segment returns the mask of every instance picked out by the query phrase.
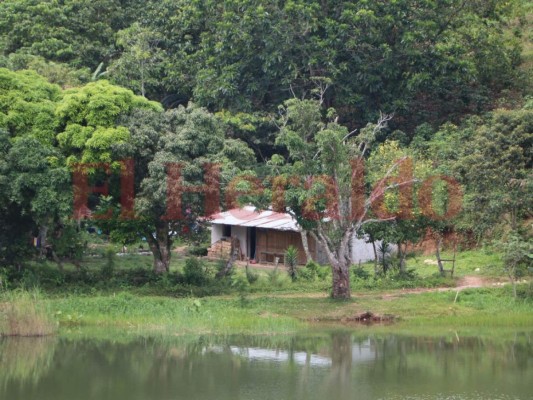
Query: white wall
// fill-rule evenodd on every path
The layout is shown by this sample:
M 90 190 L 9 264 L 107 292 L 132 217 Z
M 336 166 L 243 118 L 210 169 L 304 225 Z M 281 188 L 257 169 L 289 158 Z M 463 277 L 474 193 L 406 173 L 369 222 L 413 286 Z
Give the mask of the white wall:
M 220 240 L 223 236 L 223 225 L 217 224 L 212 224 L 211 227 L 211 244 L 213 244 Z
M 248 256 L 247 233 L 247 228 L 239 226 L 231 226 L 231 236 L 235 236 L 239 239 L 241 248 L 241 252 L 244 256 Z M 224 226 L 223 224 L 211 224 L 211 244 L 215 243 L 223 238 Z
M 352 264 L 359 264 L 359 261 L 363 263 L 367 261 L 374 260 L 374 255 L 373 248 L 371 243 L 366 243 L 364 239 L 361 239 L 354 237 L 352 241 Z M 378 245 L 376 242 L 376 246 Z
M 364 239 L 361 239 L 354 237 L 352 241 L 352 263 L 355 264 L 363 263 L 369 261 L 374 260 L 374 253 L 373 248 L 371 243 L 366 243 Z M 393 254 L 397 252 L 397 246 L 393 244 L 389 244 Z M 376 241 L 375 244 L 377 250 L 381 244 L 381 241 Z

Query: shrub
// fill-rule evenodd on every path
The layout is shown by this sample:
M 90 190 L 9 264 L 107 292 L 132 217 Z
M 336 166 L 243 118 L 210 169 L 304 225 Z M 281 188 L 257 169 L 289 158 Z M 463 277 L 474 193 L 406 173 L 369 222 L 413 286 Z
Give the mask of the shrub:
M 191 258 L 186 259 L 184 268 L 183 273 L 184 279 L 186 283 L 199 286 L 204 284 L 208 281 L 209 277 L 207 272 L 207 268 L 204 262 L 198 258 L 194 257 L 189 257 Z
M 386 242 L 384 241 L 379 244 L 377 248 L 378 256 L 379 261 L 382 269 L 382 273 L 385 274 L 389 271 L 388 270 L 392 268 L 392 247 Z
M 280 277 L 280 273 L 277 264 L 274 270 L 270 271 L 267 273 L 268 279 L 269 284 L 274 287 L 280 287 L 282 284 Z
M 258 280 L 259 276 L 259 274 L 251 270 L 247 264 L 246 266 L 246 278 L 249 284 L 253 284 L 254 283 Z
M 101 273 L 103 278 L 108 279 L 112 277 L 115 269 L 115 250 L 110 246 L 108 246 L 105 251 L 105 263 L 102 265 L 101 269 Z
M 319 264 L 313 261 L 309 261 L 299 272 L 299 277 L 304 280 L 309 281 L 314 281 L 318 276 L 320 268 Z
M 324 266 L 326 267 L 319 266 L 317 273 L 319 279 L 321 280 L 325 280 L 330 279 L 331 275 L 331 270 L 329 266 Z
M 248 296 L 250 289 L 249 283 L 247 279 L 243 276 L 239 274 L 234 274 L 231 279 L 231 286 L 238 291 L 241 307 L 247 306 L 248 302 Z
M 208 252 L 208 247 L 206 246 L 191 246 L 188 250 L 188 254 L 192 256 L 199 257 L 207 256 Z
M 415 269 L 409 269 L 404 271 L 400 271 L 393 277 L 402 280 L 415 280 L 419 278 L 417 273 L 416 273 Z
M 361 267 L 353 267 L 353 274 L 354 278 L 359 279 L 366 280 L 370 278 L 371 276 L 371 274 L 363 268 Z

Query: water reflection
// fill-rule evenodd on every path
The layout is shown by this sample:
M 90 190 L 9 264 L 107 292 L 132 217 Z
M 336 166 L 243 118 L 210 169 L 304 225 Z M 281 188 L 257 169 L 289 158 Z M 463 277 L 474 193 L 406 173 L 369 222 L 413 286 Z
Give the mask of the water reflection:
M 124 340 L 54 340 L 0 339 L 0 399 L 114 399 L 138 399 L 147 400 L 170 399 L 461 399 L 531 399 L 533 391 L 533 344 L 531 334 L 518 334 L 505 340 L 494 341 L 477 338 L 429 338 L 425 337 L 356 335 L 347 331 L 324 334 L 268 337 L 264 336 L 206 337 L 191 339 L 172 338 Z

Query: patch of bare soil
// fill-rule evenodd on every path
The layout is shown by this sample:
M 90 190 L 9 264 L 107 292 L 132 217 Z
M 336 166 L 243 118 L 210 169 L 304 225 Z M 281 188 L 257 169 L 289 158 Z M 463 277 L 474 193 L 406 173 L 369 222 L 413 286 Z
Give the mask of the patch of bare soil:
M 457 287 L 455 288 L 456 290 L 468 288 L 476 288 L 489 286 L 493 283 L 485 278 L 478 276 L 464 276 L 466 277 L 461 278 Z
M 250 263 L 249 266 L 250 268 L 255 269 L 274 270 L 276 266 L 273 264 L 254 263 L 254 264 Z M 242 268 L 246 268 L 246 261 L 235 261 L 235 266 Z M 280 269 L 284 268 L 284 264 L 278 264 L 278 269 Z
M 392 322 L 395 320 L 395 316 L 388 314 L 381 315 L 375 314 L 369 311 L 350 317 L 344 318 L 341 322 L 355 322 L 368 325 L 376 323 L 383 323 Z

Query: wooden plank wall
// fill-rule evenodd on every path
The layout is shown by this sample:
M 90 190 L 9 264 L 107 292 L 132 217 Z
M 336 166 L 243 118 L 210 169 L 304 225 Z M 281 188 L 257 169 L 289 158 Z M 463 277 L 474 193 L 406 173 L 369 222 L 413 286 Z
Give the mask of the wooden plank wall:
M 258 260 L 265 261 L 265 256 L 264 252 L 276 254 L 284 254 L 289 245 L 293 245 L 298 249 L 299 255 L 299 264 L 304 265 L 306 264 L 306 259 L 301 240 L 301 236 L 299 232 L 270 230 L 257 228 L 256 245 L 256 256 Z M 310 251 L 314 259 L 316 256 L 316 250 L 315 241 L 309 236 L 308 241 Z M 266 255 L 266 261 L 273 262 L 273 255 Z

